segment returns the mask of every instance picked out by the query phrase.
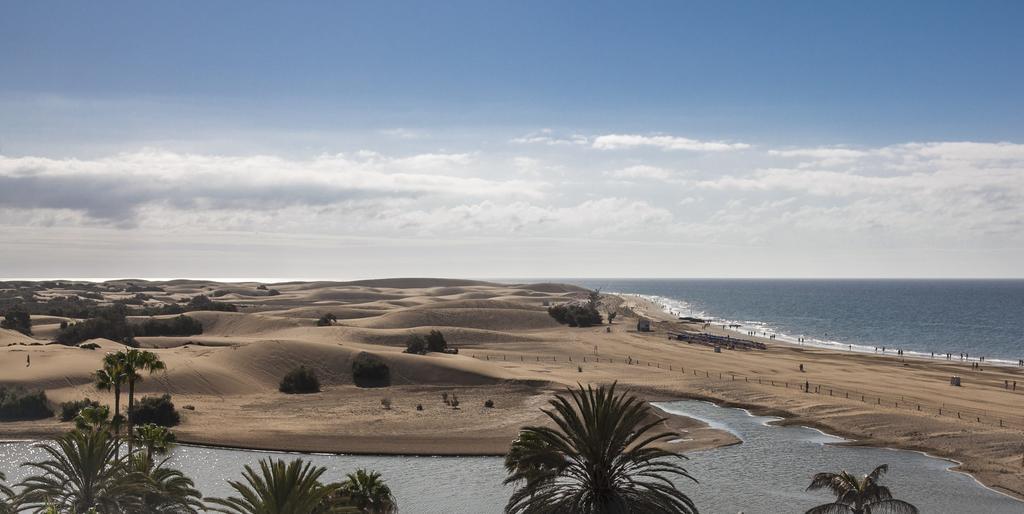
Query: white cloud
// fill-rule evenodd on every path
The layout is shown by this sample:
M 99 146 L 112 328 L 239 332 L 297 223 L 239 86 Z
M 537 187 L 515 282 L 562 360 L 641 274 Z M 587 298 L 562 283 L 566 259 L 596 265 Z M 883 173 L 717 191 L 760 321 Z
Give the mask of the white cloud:
M 819 147 L 817 148 L 804 148 L 780 150 L 769 150 L 768 154 L 777 156 L 790 157 L 808 157 L 816 159 L 852 159 L 862 157 L 869 154 L 867 152 L 859 150 L 837 147 Z
M 605 175 L 613 178 L 626 180 L 639 179 L 645 179 L 667 181 L 675 177 L 675 173 L 669 170 L 658 167 L 646 165 L 635 165 L 624 168 L 605 172 Z
M 732 143 L 720 141 L 704 141 L 675 136 L 662 135 L 611 134 L 598 136 L 593 139 L 592 147 L 599 149 L 608 150 L 648 147 L 658 148 L 664 150 L 679 150 L 709 152 L 716 152 L 749 149 L 751 145 L 744 143 Z
M 1024 144 L 976 142 L 918 142 L 875 147 L 798 147 L 729 152 L 695 153 L 649 152 L 656 144 L 622 146 L 602 140 L 620 150 L 613 153 L 572 150 L 591 146 L 528 148 L 512 144 L 471 149 L 395 154 L 366 150 L 294 158 L 272 155 L 221 155 L 145 150 L 85 159 L 0 156 L 0 231 L 49 235 L 88 230 L 125 234 L 122 240 L 170 233 L 181 239 L 210 238 L 227 230 L 240 239 L 258 232 L 260 241 L 292 237 L 365 239 L 381 246 L 404 240 L 428 241 L 441 247 L 448 241 L 487 241 L 514 246 L 522 239 L 631 241 L 620 250 L 625 257 L 635 246 L 685 242 L 739 250 L 713 254 L 738 259 L 766 253 L 748 250 L 770 248 L 781 261 L 804 258 L 803 248 L 825 249 L 868 258 L 874 249 L 928 260 L 935 251 L 992 250 L 997 266 L 1009 255 L 1024 258 Z M 622 187 L 625 180 L 650 187 Z M 759 265 L 757 260 L 737 261 L 738 265 Z
M 324 205 L 346 200 L 370 197 L 419 197 L 424 196 L 538 198 L 544 195 L 545 183 L 535 180 L 501 180 L 459 175 L 474 160 L 468 154 L 424 154 L 402 157 L 387 157 L 375 153 L 327 154 L 304 160 L 294 160 L 273 156 L 211 156 L 149 150 L 90 160 L 0 156 L 0 205 L 24 208 L 71 209 L 86 213 L 90 217 L 131 225 L 137 207 L 161 202 L 181 208 L 201 209 L 230 207 L 248 209 L 265 209 L 291 205 Z
M 583 135 L 578 134 L 564 135 L 558 135 L 551 129 L 546 128 L 528 134 L 511 139 L 510 142 L 516 144 L 540 144 L 552 146 L 569 145 L 585 145 L 589 144 L 589 138 Z

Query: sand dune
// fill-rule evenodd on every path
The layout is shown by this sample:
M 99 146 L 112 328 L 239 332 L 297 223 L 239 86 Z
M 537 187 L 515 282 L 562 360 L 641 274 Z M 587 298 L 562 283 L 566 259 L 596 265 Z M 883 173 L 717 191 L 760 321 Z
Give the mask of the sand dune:
M 699 397 L 769 412 L 871 444 L 918 449 L 963 462 L 961 468 L 1002 491 L 1024 497 L 1019 438 L 1024 425 L 1024 373 L 1017 369 L 973 369 L 959 363 L 907 360 L 829 350 L 792 347 L 767 341 L 768 351 L 714 351 L 710 348 L 668 340 L 665 330 L 689 328 L 638 297 L 605 297 L 605 303 L 619 309 L 615 325 L 573 329 L 556 324 L 542 303 L 564 301 L 586 293 L 580 287 L 558 284 L 497 284 L 474 281 L 411 278 L 347 282 L 284 283 L 267 286 L 282 291 L 280 296 L 250 296 L 257 283 L 223 284 L 195 279 L 153 283 L 177 300 L 222 289 L 245 290 L 215 300 L 237 298 L 242 312 L 188 312 L 204 326 L 204 334 L 187 337 L 145 337 L 138 340 L 167 363 L 168 371 L 145 379 L 140 394 L 172 393 L 177 406 L 191 405 L 177 431 L 183 441 L 296 450 L 449 454 L 495 454 L 503 452 L 523 424 L 545 423 L 541 410 L 553 393 L 573 384 L 618 383 L 651 399 Z M 89 396 L 112 404 L 112 395 L 95 391 L 91 376 L 105 353 L 124 347 L 111 341 L 96 340 L 101 349 L 87 350 L 46 344 L 58 331 L 60 318 L 37 316 L 35 338 L 0 329 L 0 383 L 42 388 L 56 402 Z M 385 388 L 357 388 L 352 381 L 352 360 L 365 351 L 388 364 L 393 384 Z M 285 395 L 276 390 L 282 375 L 299 364 L 315 369 L 324 385 L 321 394 Z M 686 433 L 683 450 L 737 442 L 727 434 L 688 420 L 673 420 L 673 429 Z M 439 329 L 460 353 L 417 355 L 401 353 L 409 336 Z M 901 407 L 779 386 L 806 382 L 902 400 Z M 0 437 L 54 434 L 69 428 L 50 419 L 38 422 L 0 423 Z M 654 333 L 635 332 L 636 314 L 656 319 Z M 949 416 L 950 409 L 988 413 L 985 422 Z M 339 318 L 336 326 L 316 327 L 316 319 L 329 311 Z M 907 408 L 913 402 L 942 406 L 946 414 Z M 441 402 L 441 394 L 457 394 L 463 403 L 458 410 Z M 766 382 L 730 380 L 731 374 L 763 377 Z M 964 387 L 950 388 L 948 378 L 955 374 L 964 377 Z M 992 423 L 993 413 L 1017 424 L 1004 427 Z M 1021 381 L 1019 391 L 1005 390 L 1004 381 Z M 76 291 L 73 284 L 61 283 L 61 295 Z M 123 293 L 103 292 L 105 302 Z M 483 408 L 484 400 L 494 400 L 495 409 Z M 384 398 L 392 400 L 391 410 L 381 407 Z

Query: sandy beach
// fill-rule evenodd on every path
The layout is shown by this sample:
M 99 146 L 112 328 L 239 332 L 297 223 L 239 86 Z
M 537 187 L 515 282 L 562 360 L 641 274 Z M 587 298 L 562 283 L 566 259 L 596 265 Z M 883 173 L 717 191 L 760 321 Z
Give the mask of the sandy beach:
M 502 454 L 521 426 L 546 422 L 541 410 L 553 394 L 571 385 L 618 382 L 652 400 L 700 398 L 785 417 L 783 422 L 811 426 L 870 445 L 919 450 L 961 462 L 960 468 L 992 488 L 1024 498 L 1024 401 L 1024 373 L 1012 368 L 973 368 L 957 361 L 909 359 L 795 346 L 766 340 L 767 350 L 723 350 L 669 339 L 667 331 L 700 330 L 703 326 L 682 324 L 653 303 L 636 296 L 605 296 L 604 302 L 619 312 L 614 324 L 578 329 L 557 324 L 544 307 L 587 294 L 582 288 L 557 284 L 499 284 L 461 280 L 395 279 L 344 283 L 292 283 L 268 285 L 281 294 L 269 297 L 253 283 L 220 284 L 202 281 L 156 282 L 163 290 L 146 302 L 170 304 L 201 293 L 219 292 L 216 300 L 239 305 L 239 312 L 189 312 L 204 325 L 204 333 L 196 336 L 139 338 L 140 345 L 158 353 L 169 369 L 141 383 L 141 394 L 171 393 L 184 419 L 176 431 L 182 441 L 202 444 L 303 451 L 471 455 Z M 54 403 L 85 397 L 111 402 L 111 394 L 94 390 L 90 378 L 105 353 L 123 345 L 98 339 L 99 350 L 48 345 L 64 318 L 33 315 L 34 338 L 0 329 L 0 384 L 44 389 Z M 738 443 L 734 436 L 687 418 L 672 417 L 666 425 L 680 436 L 677 448 L 686 451 Z M 352 384 L 351 361 L 363 351 L 378 356 L 391 368 L 392 387 L 360 388 Z M 320 394 L 284 395 L 276 390 L 282 374 L 300 364 L 316 369 L 324 388 Z M 22 439 L 54 435 L 70 427 L 55 420 L 0 423 L 0 439 Z M 402 354 L 409 334 L 422 334 L 439 329 L 459 354 Z M 339 319 L 334 326 L 317 327 L 315 320 L 329 312 Z M 654 320 L 651 332 L 637 332 L 637 315 Z M 460 406 L 455 410 L 441 401 L 442 392 L 459 396 Z M 1018 391 L 1005 390 L 1004 381 L 1022 382 Z M 950 386 L 951 375 L 962 376 L 963 387 Z M 708 327 L 708 332 L 725 335 L 721 327 Z M 54 295 L 75 294 L 70 290 L 54 291 Z M 380 403 L 389 398 L 390 410 Z

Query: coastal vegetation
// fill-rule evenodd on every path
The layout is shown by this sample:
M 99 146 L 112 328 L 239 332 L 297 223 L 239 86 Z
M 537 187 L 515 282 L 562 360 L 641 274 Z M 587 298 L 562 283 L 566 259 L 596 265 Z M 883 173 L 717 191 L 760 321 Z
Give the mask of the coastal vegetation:
M 170 427 L 175 426 L 180 423 L 180 415 L 177 411 L 169 394 L 164 394 L 159 396 L 148 396 L 144 397 L 135 405 L 130 407 L 128 419 L 130 424 L 129 429 L 131 431 L 131 425 L 140 424 L 153 424 L 164 427 Z
M 60 405 L 61 409 L 60 418 L 61 422 L 69 422 L 74 420 L 78 416 L 82 409 L 89 407 L 98 407 L 100 406 L 99 402 L 90 399 L 87 397 L 82 400 L 74 400 L 66 402 L 62 402 Z
M 825 472 L 816 474 L 806 490 L 811 491 L 825 489 L 836 495 L 835 501 L 817 506 L 808 510 L 805 514 L 917 514 L 918 510 L 914 505 L 894 498 L 889 488 L 880 484 L 880 479 L 888 470 L 888 465 L 881 465 L 866 475 L 859 478 L 845 471 L 837 473 Z
M 319 380 L 314 370 L 304 366 L 300 366 L 288 372 L 282 379 L 279 386 L 279 391 L 288 394 L 307 394 L 320 392 L 321 389 Z
M 337 322 L 337 319 L 335 315 L 331 313 L 328 313 L 323 315 L 319 318 L 317 322 L 317 326 L 330 326 Z
M 352 366 L 352 374 L 354 384 L 359 387 L 385 387 L 390 386 L 390 371 L 386 363 L 378 357 L 362 351 L 353 361 Z
M 350 504 L 347 497 L 338 494 L 342 484 L 324 484 L 319 480 L 327 468 L 315 466 L 299 458 L 287 463 L 283 460 L 270 458 L 259 460 L 259 472 L 247 465 L 243 469 L 243 481 L 228 480 L 229 484 L 239 495 L 225 498 L 211 498 L 207 500 L 211 511 L 232 514 L 274 514 L 355 513 L 361 512 Z
M 94 317 L 69 325 L 58 333 L 56 340 L 59 343 L 70 346 L 79 344 L 91 339 L 104 338 L 133 347 L 137 345 L 132 328 L 127 322 L 126 316 L 127 310 L 123 305 L 117 305 L 97 311 Z
M 561 324 L 565 324 L 571 327 L 586 327 L 603 324 L 603 319 L 599 310 L 601 304 L 600 291 L 593 291 L 588 294 L 586 301 L 575 301 L 553 305 L 548 308 L 549 315 Z
M 13 307 L 4 314 L 4 318 L 0 322 L 0 328 L 17 331 L 25 335 L 32 335 L 30 315 L 27 311 L 19 307 Z
M 347 475 L 346 480 L 341 483 L 340 491 L 347 496 L 350 503 L 362 512 L 369 514 L 389 514 L 397 512 L 397 503 L 389 487 L 383 480 L 380 473 L 363 469 L 359 469 Z
M 189 316 L 183 315 L 179 315 L 176 317 L 168 320 L 150 319 L 134 329 L 134 335 L 150 337 L 159 336 L 188 336 L 202 334 L 203 330 L 202 323 Z
M 19 387 L 0 386 L 0 421 L 12 421 L 42 419 L 54 416 L 44 390 L 29 390 Z
M 504 483 L 516 486 L 505 509 L 508 514 L 647 512 L 682 514 L 696 513 L 697 509 L 691 499 L 673 484 L 672 477 L 694 480 L 678 461 L 686 458 L 681 454 L 658 447 L 657 443 L 674 439 L 675 434 L 656 431 L 664 420 L 652 416 L 648 405 L 636 396 L 616 392 L 616 384 L 596 388 L 580 386 L 550 400 L 551 410 L 543 410 L 557 428 L 545 426 L 530 426 L 523 428 L 506 456 L 505 465 L 508 475 Z
M 449 349 L 448 344 L 442 332 L 438 330 L 434 329 L 425 336 L 414 334 L 407 339 L 405 353 L 424 355 L 431 352 L 442 353 L 457 353 L 457 349 Z

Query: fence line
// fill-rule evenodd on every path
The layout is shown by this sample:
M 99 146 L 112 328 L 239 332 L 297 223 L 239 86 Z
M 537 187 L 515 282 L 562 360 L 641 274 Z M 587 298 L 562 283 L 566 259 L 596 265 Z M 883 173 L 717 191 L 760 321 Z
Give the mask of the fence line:
M 937 404 L 911 396 L 886 396 L 873 393 L 837 387 L 824 383 L 796 382 L 780 379 L 774 375 L 745 374 L 728 371 L 714 371 L 676 365 L 659 361 L 634 359 L 630 356 L 623 357 L 592 355 L 576 356 L 568 355 L 563 357 L 562 362 L 575 364 L 580 367 L 584 364 L 610 364 L 631 365 L 656 368 L 705 379 L 725 381 L 742 381 L 771 387 L 800 390 L 803 394 L 813 394 L 851 400 L 888 408 L 901 409 L 944 417 L 970 421 L 986 425 L 1024 430 L 1024 416 L 995 413 L 985 410 L 959 406 L 948 406 L 944 403 Z M 559 356 L 526 355 L 520 354 L 520 362 L 551 363 L 559 363 Z M 472 359 L 508 362 L 508 355 L 503 353 L 499 357 L 489 354 L 471 354 Z

